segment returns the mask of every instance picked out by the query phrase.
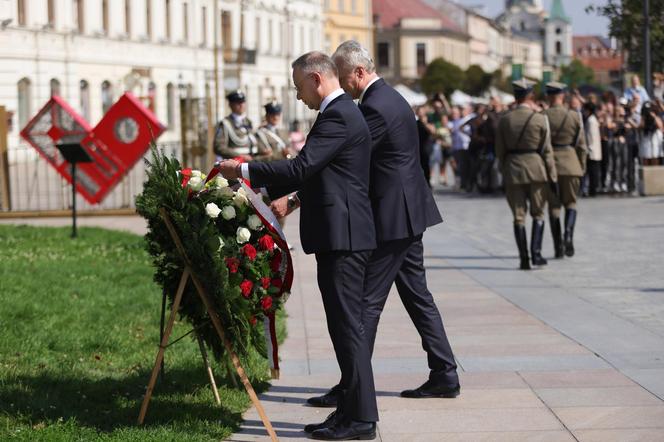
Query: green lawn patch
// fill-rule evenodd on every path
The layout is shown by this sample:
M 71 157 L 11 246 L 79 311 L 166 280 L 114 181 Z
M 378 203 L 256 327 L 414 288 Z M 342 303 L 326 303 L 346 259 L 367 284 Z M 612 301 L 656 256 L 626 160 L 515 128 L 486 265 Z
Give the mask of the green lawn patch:
M 215 404 L 196 341 L 188 337 L 167 349 L 165 359 L 166 372 L 163 382 L 158 382 L 143 427 L 137 427 L 136 420 L 158 346 L 161 290 L 152 280 L 153 270 L 141 236 L 95 228 L 81 228 L 77 240 L 70 239 L 70 228 L 42 228 L 0 225 L 0 440 L 49 441 L 206 441 L 226 438 L 239 427 L 242 412 L 251 404 L 244 390 L 235 389 L 225 367 L 212 361 L 222 400 L 221 407 Z M 256 389 L 262 392 L 267 386 L 267 362 L 254 354 L 244 364 Z M 187 323 L 177 322 L 171 339 L 190 331 Z M 280 335 L 285 335 L 281 320 Z

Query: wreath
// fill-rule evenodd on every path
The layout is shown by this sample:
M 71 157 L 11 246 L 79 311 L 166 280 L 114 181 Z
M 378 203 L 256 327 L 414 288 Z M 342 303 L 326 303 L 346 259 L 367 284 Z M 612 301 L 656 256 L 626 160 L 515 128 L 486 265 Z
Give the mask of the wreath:
M 275 326 L 275 313 L 288 298 L 293 276 L 291 258 L 288 246 L 275 218 L 259 196 L 244 182 L 229 182 L 218 174 L 216 168 L 207 175 L 197 170 L 183 169 L 177 159 L 167 157 L 153 146 L 151 161 L 146 159 L 147 177 L 143 191 L 136 199 L 137 212 L 148 221 L 148 233 L 144 236 L 155 268 L 154 279 L 164 290 L 172 304 L 185 263 L 179 253 L 160 214 L 160 208 L 165 208 L 179 235 L 192 267 L 214 304 L 229 340 L 240 357 L 246 357 L 252 347 L 269 360 L 273 377 L 278 377 L 278 359 Z M 224 348 L 214 330 L 205 307 L 191 284 L 186 285 L 179 312 L 193 327 L 218 359 L 223 358 Z

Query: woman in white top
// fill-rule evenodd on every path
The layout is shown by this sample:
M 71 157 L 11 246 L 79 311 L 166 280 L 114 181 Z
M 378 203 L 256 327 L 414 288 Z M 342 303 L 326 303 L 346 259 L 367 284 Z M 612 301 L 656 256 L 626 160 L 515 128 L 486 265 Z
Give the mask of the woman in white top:
M 584 122 L 585 134 L 589 151 L 588 161 L 586 174 L 589 182 L 589 196 L 595 196 L 600 186 L 600 178 L 602 155 L 602 150 L 600 128 L 599 122 L 596 115 L 596 105 L 591 102 L 586 102 L 583 107 Z
M 662 143 L 663 143 L 663 131 L 664 129 L 662 120 L 657 116 L 650 102 L 646 102 L 642 107 L 642 116 L 640 128 L 641 130 L 641 138 L 639 148 L 639 155 L 643 165 L 660 165 L 660 158 L 664 155 Z

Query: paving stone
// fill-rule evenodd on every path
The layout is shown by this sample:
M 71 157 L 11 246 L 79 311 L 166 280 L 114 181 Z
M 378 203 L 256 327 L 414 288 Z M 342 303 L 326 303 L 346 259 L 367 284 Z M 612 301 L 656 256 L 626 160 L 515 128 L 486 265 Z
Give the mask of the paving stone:
M 593 429 L 641 429 L 656 428 L 664 430 L 664 406 L 658 406 L 607 407 L 582 407 L 554 408 L 553 410 L 567 428 L 572 430 Z
M 573 432 L 574 436 L 581 442 L 661 442 L 664 438 L 664 430 L 658 429 L 630 429 L 628 430 L 578 430 Z
M 570 388 L 535 389 L 535 391 L 539 398 L 543 401 L 550 407 L 605 406 L 650 406 L 662 405 L 662 401 L 651 393 L 639 386 L 631 386 L 629 387 Z

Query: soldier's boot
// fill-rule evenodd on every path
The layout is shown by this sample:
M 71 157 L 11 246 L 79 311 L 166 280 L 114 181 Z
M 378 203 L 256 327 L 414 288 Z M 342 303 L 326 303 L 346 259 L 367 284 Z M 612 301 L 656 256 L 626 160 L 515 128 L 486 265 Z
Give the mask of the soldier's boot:
M 556 217 L 550 216 L 550 228 L 554 244 L 555 258 L 559 259 L 564 257 L 564 249 L 562 232 L 560 218 Z
M 541 254 L 543 236 L 545 223 L 544 220 L 533 220 L 531 242 L 531 260 L 532 264 L 536 266 L 540 266 L 547 265 L 547 261 Z
M 575 251 L 573 243 L 573 237 L 577 214 L 576 209 L 567 209 L 565 215 L 564 247 L 566 256 L 570 257 L 574 256 Z
M 519 253 L 520 261 L 520 270 L 529 270 L 531 269 L 528 252 L 527 237 L 525 226 L 516 224 L 514 224 L 514 232 L 517 245 Z

